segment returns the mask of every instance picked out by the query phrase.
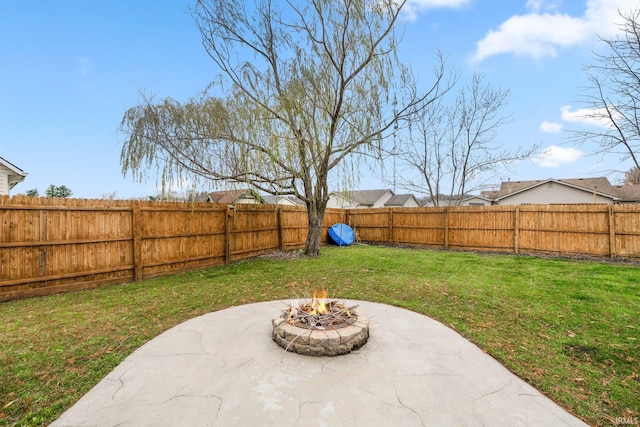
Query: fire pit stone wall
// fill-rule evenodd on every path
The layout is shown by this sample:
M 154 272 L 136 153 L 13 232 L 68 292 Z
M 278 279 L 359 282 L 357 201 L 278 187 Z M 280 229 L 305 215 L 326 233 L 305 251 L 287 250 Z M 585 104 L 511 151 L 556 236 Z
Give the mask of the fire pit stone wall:
M 274 341 L 286 350 L 300 354 L 315 356 L 334 356 L 346 354 L 358 349 L 367 342 L 369 335 L 369 321 L 363 314 L 358 314 L 357 320 L 354 324 L 340 328 L 334 329 L 329 328 L 324 330 L 300 328 L 288 322 L 282 316 L 272 319 L 273 331 L 272 336 Z

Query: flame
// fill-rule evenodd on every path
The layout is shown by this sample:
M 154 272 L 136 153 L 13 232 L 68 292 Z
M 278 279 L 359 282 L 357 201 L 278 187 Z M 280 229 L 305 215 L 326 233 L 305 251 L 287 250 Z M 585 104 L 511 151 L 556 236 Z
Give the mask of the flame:
M 324 289 L 320 291 L 314 289 L 312 301 L 300 305 L 297 301 L 293 300 L 289 308 L 290 309 L 284 311 L 287 323 L 296 324 L 301 314 L 303 318 L 305 315 L 316 316 L 320 316 L 328 314 L 332 308 L 331 303 L 328 306 L 326 302 L 327 293 Z
M 291 305 L 288 315 L 288 317 L 286 321 L 289 323 L 293 323 L 294 322 L 294 318 L 297 313 L 297 311 L 293 305 Z
M 326 290 L 323 289 L 319 292 L 314 290 L 311 306 L 312 310 L 309 314 L 316 315 L 322 315 L 328 313 L 328 309 L 325 303 L 327 296 Z

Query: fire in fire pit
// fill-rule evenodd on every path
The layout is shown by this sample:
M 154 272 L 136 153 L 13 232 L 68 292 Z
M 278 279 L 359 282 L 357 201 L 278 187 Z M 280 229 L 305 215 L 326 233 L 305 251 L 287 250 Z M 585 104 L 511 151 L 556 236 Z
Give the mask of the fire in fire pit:
M 311 301 L 301 303 L 296 300 L 292 301 L 282 314 L 273 320 L 273 340 L 288 351 L 309 355 L 320 356 L 334 356 L 349 353 L 363 346 L 369 338 L 368 319 L 356 311 L 357 306 L 349 306 L 334 300 L 328 301 L 324 289 L 319 295 L 315 290 Z
M 319 294 L 315 290 L 311 302 L 300 304 L 296 301 L 292 302 L 290 307 L 285 312 L 287 322 L 301 328 L 324 330 L 328 328 L 336 329 L 351 325 L 355 323 L 357 319 L 355 312 L 351 313 L 357 306 L 349 307 L 335 301 L 326 302 L 326 291 L 324 290 Z

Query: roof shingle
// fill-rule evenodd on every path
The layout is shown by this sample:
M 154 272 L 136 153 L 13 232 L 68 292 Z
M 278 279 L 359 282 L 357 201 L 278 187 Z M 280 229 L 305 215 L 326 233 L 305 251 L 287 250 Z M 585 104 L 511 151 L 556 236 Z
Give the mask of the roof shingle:
M 362 190 L 346 191 L 338 193 L 344 197 L 349 199 L 361 205 L 371 206 L 388 192 L 390 192 L 390 189 L 380 189 L 378 190 Z

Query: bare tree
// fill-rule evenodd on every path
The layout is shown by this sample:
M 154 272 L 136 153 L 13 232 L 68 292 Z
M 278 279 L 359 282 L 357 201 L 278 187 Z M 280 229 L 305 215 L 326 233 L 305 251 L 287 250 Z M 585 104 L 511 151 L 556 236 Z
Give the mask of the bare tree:
M 100 197 L 100 199 L 107 200 L 116 200 L 117 198 L 117 191 L 111 191 L 113 192 L 102 193 Z
M 204 46 L 220 73 L 207 90 L 216 95 L 181 103 L 168 98 L 156 104 L 148 98 L 125 113 L 120 129 L 126 136 L 121 155 L 122 171 L 143 179 L 148 169 L 157 168 L 162 180 L 200 177 L 207 180 L 246 183 L 266 193 L 297 196 L 306 202 L 308 214 L 308 234 L 304 250 L 307 255 L 319 255 L 321 229 L 329 193 L 327 182 L 330 174 L 337 174 L 344 163 L 360 156 L 376 155 L 395 123 L 404 123 L 440 95 L 440 83 L 444 73 L 444 64 L 440 56 L 432 85 L 424 93 L 418 93 L 415 81 L 396 55 L 398 40 L 394 29 L 405 1 L 323 0 L 275 2 L 262 0 L 255 3 L 226 0 L 199 0 L 193 12 Z M 400 103 L 391 109 L 391 92 L 400 98 Z
M 595 142 L 599 148 L 596 154 L 618 154 L 622 161 L 631 160 L 636 167 L 640 167 L 640 120 L 639 116 L 640 108 L 640 8 L 628 13 L 619 13 L 622 21 L 619 27 L 623 34 L 610 39 L 600 38 L 607 46 L 607 53 L 595 55 L 595 64 L 585 68 L 590 84 L 586 89 L 583 101 L 587 112 L 580 118 L 599 124 L 596 130 L 587 129 L 574 131 L 573 139 L 578 142 Z
M 479 189 L 489 172 L 531 156 L 538 146 L 527 149 L 520 148 L 514 151 L 506 150 L 496 139 L 498 128 L 509 121 L 510 116 L 502 113 L 503 108 L 507 105 L 510 91 L 493 88 L 483 83 L 484 75 L 476 73 L 467 87 L 462 88 L 452 102 L 443 97 L 421 112 L 420 120 L 412 124 L 410 135 L 408 139 L 400 143 L 397 149 L 402 170 L 399 186 L 409 191 L 426 193 L 434 206 L 439 206 L 443 201 L 447 204 L 459 205 L 464 194 Z
M 635 166 L 630 169 L 624 173 L 624 177 L 623 184 L 629 184 L 633 185 L 640 184 L 640 168 L 636 166 Z

